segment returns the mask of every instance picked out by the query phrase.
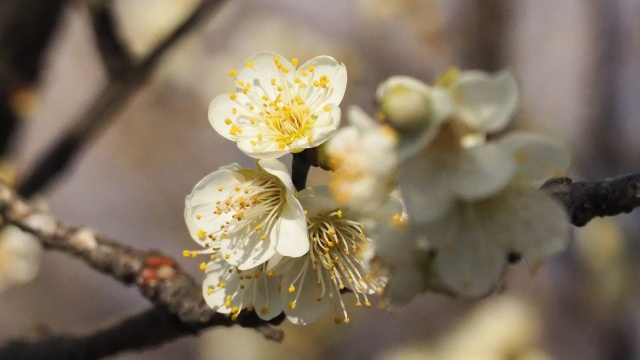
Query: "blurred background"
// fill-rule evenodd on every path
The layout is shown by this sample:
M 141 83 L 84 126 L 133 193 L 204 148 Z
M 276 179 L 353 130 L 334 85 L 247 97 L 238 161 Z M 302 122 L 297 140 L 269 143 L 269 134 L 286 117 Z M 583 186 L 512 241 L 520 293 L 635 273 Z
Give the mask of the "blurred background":
M 568 144 L 575 160 L 569 175 L 578 181 L 640 172 L 640 0 L 323 0 L 229 0 L 167 52 L 149 82 L 124 100 L 122 110 L 114 114 L 64 175 L 39 195 L 57 218 L 72 224 L 89 225 L 105 235 L 143 249 L 156 248 L 177 257 L 182 265 L 200 279 L 199 261 L 181 258 L 181 250 L 194 247 L 183 222 L 183 200 L 198 180 L 219 167 L 235 161 L 251 167 L 252 161 L 214 132 L 207 119 L 207 105 L 217 95 L 233 87 L 227 72 L 253 53 L 265 50 L 304 60 L 326 53 L 347 65 L 349 81 L 343 109 L 355 103 L 373 113 L 375 86 L 391 75 L 410 75 L 429 82 L 450 66 L 494 71 L 506 67 L 515 72 L 522 89 L 522 105 L 514 126 L 557 137 Z M 335 326 L 331 318 L 303 328 L 284 323 L 285 343 L 269 343 L 251 329 L 219 328 L 139 354 L 120 354 L 117 359 L 327 359 L 640 359 L 640 213 L 596 220 L 576 231 L 569 251 L 536 270 L 521 262 L 511 267 L 503 293 L 480 301 L 467 301 L 431 294 L 419 297 L 399 313 L 391 314 L 375 309 L 350 309 L 351 324 Z M 0 139 L 1 171 L 19 180 L 62 133 L 87 109 L 109 78 L 100 59 L 86 1 L 29 1 L 3 1 L 0 7 Z M 0 343 L 18 336 L 39 336 L 50 333 L 87 331 L 150 307 L 137 292 L 87 268 L 84 263 L 63 253 L 47 252 L 41 258 L 40 271 L 31 283 L 4 289 L 0 296 Z M 198 5 L 198 0 L 115 0 L 113 8 L 117 34 L 136 58 L 142 58 Z M 49 15 L 44 22 L 19 19 L 18 3 L 35 3 Z M 36 26 L 50 27 L 50 37 L 25 43 L 26 31 Z M 9 57 L 22 43 L 34 47 L 22 49 L 24 62 Z

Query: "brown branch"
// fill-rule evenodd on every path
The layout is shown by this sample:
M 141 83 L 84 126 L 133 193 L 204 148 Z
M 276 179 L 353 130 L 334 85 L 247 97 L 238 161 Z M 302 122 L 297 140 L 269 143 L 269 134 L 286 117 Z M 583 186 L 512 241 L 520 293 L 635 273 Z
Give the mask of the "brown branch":
M 171 315 L 175 316 L 175 321 L 165 321 L 168 340 L 196 332 L 201 329 L 222 325 L 227 326 L 234 324 L 255 328 L 272 340 L 281 340 L 283 335 L 280 330 L 261 320 L 252 312 L 245 312 L 234 323 L 226 316 L 216 313 L 207 306 L 203 299 L 201 286 L 171 258 L 156 251 L 143 251 L 122 245 L 103 236 L 86 227 L 74 227 L 58 221 L 48 214 L 33 207 L 23 200 L 6 184 L 0 182 L 0 217 L 6 222 L 17 226 L 23 230 L 36 236 L 46 248 L 63 251 L 81 259 L 93 268 L 112 277 L 126 285 L 135 285 L 145 297 Z M 140 347 L 153 346 L 155 342 L 142 342 L 136 345 Z M 148 318 L 143 314 L 140 321 Z M 139 322 L 138 326 L 145 326 Z
M 134 66 L 125 71 L 118 78 L 112 78 L 108 84 L 104 87 L 91 105 L 75 122 L 39 159 L 24 181 L 18 186 L 18 192 L 22 195 L 28 197 L 40 191 L 48 185 L 64 171 L 79 154 L 82 149 L 106 126 L 113 117 L 128 101 L 132 96 L 150 77 L 164 54 L 180 39 L 222 4 L 225 0 L 204 0 L 182 24 L 178 27 L 144 59 Z
M 138 351 L 158 346 L 182 337 L 197 335 L 199 331 L 215 325 L 229 326 L 236 324 L 227 317 L 221 314 L 216 314 L 210 321 L 197 324 L 187 324 L 181 321 L 174 315 L 169 314 L 163 307 L 155 307 L 117 323 L 84 335 L 57 335 L 34 341 L 24 340 L 15 340 L 0 348 L 0 359 L 21 359 L 26 360 L 47 359 L 94 360 L 129 350 L 134 350 Z M 281 340 L 282 331 L 273 327 L 262 324 L 256 324 L 257 328 L 266 337 L 277 341 Z M 250 316 L 252 320 L 242 320 L 243 326 L 258 318 L 253 315 L 247 313 L 240 316 Z
M 568 211 L 571 223 L 576 226 L 584 226 L 592 219 L 596 217 L 613 216 L 623 213 L 628 213 L 640 206 L 640 175 L 628 175 L 599 181 L 585 182 L 574 182 L 569 178 L 562 178 L 549 180 L 541 187 L 554 195 L 565 207 Z
M 118 35 L 116 27 L 116 21 L 113 16 L 113 8 L 114 2 L 107 0 L 88 0 L 88 8 L 92 21 L 92 25 L 98 49 L 104 66 L 110 78 L 118 78 L 123 76 L 134 64 L 134 60 L 127 47 Z

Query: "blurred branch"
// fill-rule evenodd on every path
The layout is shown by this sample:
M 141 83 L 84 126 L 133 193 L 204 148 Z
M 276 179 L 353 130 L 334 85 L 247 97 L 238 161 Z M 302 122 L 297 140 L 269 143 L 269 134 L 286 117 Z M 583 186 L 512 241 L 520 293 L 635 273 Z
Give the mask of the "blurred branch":
M 19 193 L 24 196 L 30 196 L 42 190 L 63 172 L 79 154 L 82 149 L 108 124 L 113 117 L 131 98 L 134 93 L 145 84 L 155 69 L 164 54 L 186 34 L 222 4 L 225 0 L 203 0 L 183 23 L 176 28 L 173 32 L 141 61 L 122 72 L 120 76 L 110 79 L 109 83 L 104 87 L 91 105 L 61 137 L 57 139 L 53 145 L 40 156 L 32 170 L 19 187 Z
M 156 251 L 141 251 L 110 240 L 86 227 L 75 227 L 59 222 L 48 214 L 33 207 L 18 196 L 9 186 L 0 182 L 0 216 L 6 223 L 10 223 L 37 237 L 45 248 L 59 250 L 80 258 L 93 268 L 112 277 L 125 285 L 135 285 L 147 299 L 167 313 L 161 316 L 156 313 L 161 310 L 153 310 L 130 319 L 118 325 L 135 324 L 138 328 L 146 326 L 145 331 L 155 331 L 153 327 L 158 326 L 157 321 L 165 328 L 167 341 L 213 326 L 229 326 L 234 324 L 255 328 L 268 338 L 279 341 L 283 335 L 282 331 L 261 320 L 252 312 L 246 312 L 234 322 L 224 315 L 218 314 L 208 307 L 203 298 L 201 286 L 177 264 L 175 260 Z M 129 337 L 123 332 L 111 332 L 108 330 L 91 335 L 100 339 L 115 337 L 124 342 L 120 344 L 122 349 L 152 346 L 158 344 L 155 337 L 148 338 L 140 334 L 138 344 L 127 344 Z M 63 347 L 68 341 L 88 342 L 88 337 L 62 337 L 65 341 L 55 346 Z
M 596 217 L 613 216 L 623 213 L 627 213 L 640 206 L 640 175 L 628 175 L 599 181 L 585 182 L 574 182 L 569 178 L 552 179 L 543 184 L 542 189 L 548 191 L 562 203 L 568 211 L 571 223 L 576 226 L 584 226 L 592 219 Z
M 197 324 L 185 324 L 161 307 L 155 307 L 112 325 L 88 334 L 80 335 L 56 335 L 33 341 L 25 340 L 15 340 L 0 348 L 0 359 L 70 359 L 81 360 L 98 359 L 129 350 L 141 350 L 161 345 L 182 337 L 197 335 L 200 330 L 216 325 L 229 326 L 235 324 L 228 317 L 217 313 L 211 320 Z M 258 330 L 262 332 L 265 337 L 280 341 L 282 334 L 280 330 L 264 324 L 256 324 Z M 240 324 L 246 326 L 259 319 L 252 313 L 242 313 L 239 318 L 245 316 Z
M 463 67 L 479 69 L 492 72 L 497 71 L 504 66 L 505 44 L 507 33 L 511 2 L 504 0 L 468 0 L 467 12 L 462 20 L 462 29 L 460 33 L 463 39 L 463 43 L 461 47 L 460 61 Z
M 61 16 L 66 0 L 51 0 L 47 1 L 35 0 L 5 0 L 0 3 L 0 65 L 0 158 L 9 151 L 12 140 L 20 121 L 15 102 L 17 92 L 25 90 L 34 85 L 39 77 L 45 53 Z
M 127 48 L 118 35 L 116 27 L 116 21 L 113 16 L 113 10 L 114 2 L 102 0 L 88 0 L 88 7 L 92 21 L 92 25 L 99 52 L 103 63 L 110 78 L 118 78 L 123 76 L 134 64 L 134 60 Z

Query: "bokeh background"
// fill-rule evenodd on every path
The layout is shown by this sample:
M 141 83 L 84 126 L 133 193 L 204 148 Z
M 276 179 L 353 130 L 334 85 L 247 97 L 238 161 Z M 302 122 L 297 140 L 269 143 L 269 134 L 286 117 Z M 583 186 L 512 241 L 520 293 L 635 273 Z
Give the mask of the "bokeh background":
M 450 66 L 488 70 L 511 68 L 522 88 L 522 104 L 514 126 L 553 136 L 569 144 L 574 160 L 570 174 L 575 179 L 596 179 L 639 171 L 640 152 L 640 0 L 270 0 L 230 0 L 166 54 L 150 82 L 132 96 L 64 176 L 42 195 L 54 215 L 68 223 L 92 226 L 101 233 L 140 248 L 157 248 L 178 258 L 181 264 L 199 278 L 198 261 L 180 258 L 181 250 L 194 247 L 183 223 L 183 200 L 199 179 L 231 161 L 251 166 L 252 161 L 212 130 L 207 119 L 207 105 L 217 94 L 228 92 L 233 84 L 227 72 L 255 52 L 266 50 L 303 60 L 325 53 L 346 64 L 350 77 L 343 108 L 356 103 L 372 113 L 376 85 L 391 75 L 410 75 L 429 82 Z M 429 294 L 419 297 L 399 313 L 391 314 L 375 309 L 351 309 L 351 324 L 336 326 L 330 318 L 304 328 L 283 324 L 287 336 L 282 344 L 269 343 L 252 329 L 216 329 L 139 354 L 120 354 L 118 359 L 503 359 L 640 359 L 640 228 L 639 213 L 595 221 L 575 231 L 569 251 L 536 270 L 522 262 L 510 268 L 503 293 L 476 302 Z M 98 55 L 85 1 L 67 1 L 46 51 L 38 82 L 20 98 L 20 130 L 5 159 L 16 167 L 18 178 L 85 109 L 108 79 Z M 87 331 L 150 307 L 148 302 L 138 294 L 65 254 L 45 252 L 35 281 L 0 292 L 0 343 L 18 336 L 40 336 L 47 333 Z M 198 0 L 114 0 L 118 31 L 132 53 L 141 58 L 198 4 Z M 14 36 L 8 26 L 10 1 L 0 6 L 0 38 Z

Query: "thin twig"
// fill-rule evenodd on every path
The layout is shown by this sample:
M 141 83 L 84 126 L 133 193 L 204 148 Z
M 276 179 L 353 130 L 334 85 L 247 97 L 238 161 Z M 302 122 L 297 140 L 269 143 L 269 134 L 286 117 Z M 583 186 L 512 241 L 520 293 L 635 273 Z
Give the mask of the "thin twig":
M 103 64 L 110 78 L 121 78 L 134 64 L 134 60 L 127 47 L 119 36 L 116 27 L 116 21 L 113 16 L 113 11 L 114 1 L 105 0 L 88 0 L 88 7 L 92 21 L 92 25 L 98 49 L 100 53 Z
M 0 182 L 0 217 L 6 222 L 14 225 L 36 236 L 45 248 L 59 250 L 80 258 L 93 268 L 114 278 L 124 284 L 137 286 L 143 295 L 154 304 L 161 307 L 171 314 L 175 315 L 180 322 L 189 328 L 200 329 L 212 326 L 233 324 L 227 317 L 217 314 L 204 302 L 201 286 L 177 264 L 175 260 L 156 251 L 143 251 L 122 245 L 103 236 L 86 227 L 75 227 L 59 222 L 48 214 L 33 207 L 17 195 L 9 186 Z M 248 313 L 234 321 L 238 325 L 256 328 L 269 337 L 279 341 L 282 337 L 281 332 L 260 319 L 253 313 Z
M 41 191 L 66 169 L 79 154 L 82 149 L 105 127 L 113 117 L 128 101 L 132 96 L 150 77 L 164 54 L 180 39 L 222 4 L 225 0 L 204 0 L 183 23 L 179 26 L 143 60 L 117 78 L 112 78 L 109 82 L 101 91 L 93 103 L 61 137 L 37 160 L 36 164 L 18 188 L 20 194 L 27 197 Z

